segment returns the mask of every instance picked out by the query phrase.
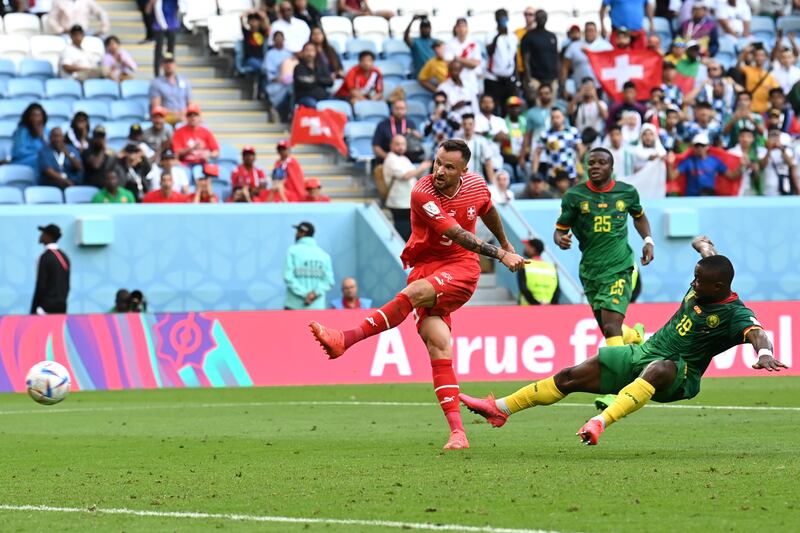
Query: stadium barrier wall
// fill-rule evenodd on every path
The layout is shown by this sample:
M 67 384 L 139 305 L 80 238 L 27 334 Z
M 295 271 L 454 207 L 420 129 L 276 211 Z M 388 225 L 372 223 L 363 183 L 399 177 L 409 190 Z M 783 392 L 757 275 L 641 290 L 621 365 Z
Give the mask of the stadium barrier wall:
M 334 327 L 351 327 L 363 319 L 363 310 L 285 311 L 26 316 L 0 317 L 0 392 L 23 391 L 25 374 L 32 365 L 43 359 L 54 360 L 70 368 L 76 390 L 185 387 L 222 387 L 429 382 L 431 373 L 428 355 L 410 318 L 399 327 L 357 344 L 341 358 L 330 362 L 308 332 L 307 323 L 314 319 Z M 603 339 L 587 305 L 567 305 L 550 307 L 463 308 L 454 315 L 453 345 L 456 371 L 462 381 L 531 380 L 545 377 L 564 367 L 574 365 L 594 355 Z M 751 305 L 774 342 L 777 358 L 792 368 L 780 375 L 800 375 L 797 364 L 793 366 L 793 338 L 800 338 L 800 302 L 758 302 Z M 738 346 L 716 357 L 708 371 L 709 376 L 744 376 L 767 375 L 749 368 L 757 359 L 751 346 Z M 630 316 L 647 324 L 649 334 L 667 321 L 678 304 L 638 304 L 631 307 Z
M 800 197 L 781 197 L 693 198 L 643 200 L 642 204 L 650 222 L 655 245 L 655 260 L 648 266 L 640 268 L 643 286 L 640 302 L 666 302 L 677 301 L 684 296 L 693 277 L 693 268 L 699 257 L 690 245 L 692 237 L 702 233 L 710 236 L 720 252 L 731 259 L 736 269 L 735 289 L 745 300 L 800 300 L 800 271 L 797 266 L 800 255 L 800 216 Z M 560 212 L 560 200 L 524 200 L 513 203 L 516 209 L 543 240 L 547 247 L 577 280 L 580 255 L 576 238 L 570 251 L 561 251 L 552 241 L 555 222 Z M 500 206 L 499 210 L 510 233 L 512 244 L 521 246 L 520 239 L 528 238 L 527 230 L 508 208 Z M 498 270 L 498 283 L 517 294 L 516 278 L 505 269 Z M 630 222 L 629 227 L 629 240 L 637 261 L 641 257 L 642 241 Z M 570 301 L 576 302 L 576 295 L 562 282 Z

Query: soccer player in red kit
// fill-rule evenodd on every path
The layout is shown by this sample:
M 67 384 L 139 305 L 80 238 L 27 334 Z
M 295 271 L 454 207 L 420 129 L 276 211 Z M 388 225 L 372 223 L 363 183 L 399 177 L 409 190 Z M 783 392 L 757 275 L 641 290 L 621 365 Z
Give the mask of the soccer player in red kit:
M 343 331 L 326 328 L 317 322 L 310 322 L 311 331 L 331 359 L 339 357 L 353 344 L 397 326 L 414 310 L 418 332 L 428 350 L 431 360 L 434 390 L 451 430 L 450 438 L 443 449 L 461 449 L 469 447 L 461 418 L 458 402 L 459 385 L 452 365 L 451 330 L 451 314 L 469 300 L 476 289 L 480 273 L 478 254 L 498 259 L 513 272 L 523 267 L 525 260 L 516 253 L 506 237 L 500 217 L 491 201 L 491 195 L 482 176 L 466 171 L 471 152 L 463 140 L 448 140 L 441 144 L 436 154 L 432 174 L 421 178 L 413 188 L 411 196 L 411 212 L 412 234 L 401 256 L 405 266 L 414 268 L 408 276 L 408 285 L 391 301 L 368 316 L 354 329 Z M 498 240 L 500 248 L 475 237 L 476 221 L 479 216 Z

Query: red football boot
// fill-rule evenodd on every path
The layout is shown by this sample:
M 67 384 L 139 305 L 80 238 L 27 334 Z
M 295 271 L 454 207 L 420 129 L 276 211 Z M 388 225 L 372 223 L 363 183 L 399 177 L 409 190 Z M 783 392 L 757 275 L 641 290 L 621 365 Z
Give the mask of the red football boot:
M 605 428 L 601 421 L 594 419 L 590 419 L 579 431 L 577 434 L 581 439 L 582 442 L 588 445 L 597 445 L 601 434 L 602 434 Z
M 448 441 L 442 448 L 446 450 L 469 449 L 469 444 L 465 432 L 459 429 L 457 429 L 452 431 Z
M 462 402 L 470 411 L 486 418 L 489 423 L 495 427 L 502 427 L 508 419 L 508 415 L 501 411 L 496 407 L 495 398 L 491 394 L 485 398 L 474 398 L 462 393 L 458 395 Z
M 343 332 L 339 330 L 326 328 L 317 322 L 313 321 L 309 323 L 309 327 L 312 333 L 329 357 L 329 359 L 336 359 L 346 351 Z

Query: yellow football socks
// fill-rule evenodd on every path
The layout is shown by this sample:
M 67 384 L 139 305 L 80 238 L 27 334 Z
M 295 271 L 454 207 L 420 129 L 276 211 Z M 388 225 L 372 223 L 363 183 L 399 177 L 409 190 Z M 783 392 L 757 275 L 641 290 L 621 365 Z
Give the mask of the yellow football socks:
M 652 397 L 655 392 L 654 387 L 642 378 L 637 378 L 636 380 L 623 388 L 617 395 L 616 399 L 600 414 L 606 427 L 611 424 L 636 411 L 645 405 Z
M 623 324 L 622 327 L 622 334 L 623 344 L 642 344 L 644 340 L 641 335 L 640 332 L 635 329 Z
M 560 391 L 556 385 L 553 376 L 530 384 L 520 389 L 514 393 L 501 399 L 497 400 L 497 407 L 508 414 L 512 414 L 525 409 L 538 405 L 549 405 L 555 403 L 564 398 L 565 395 Z
M 609 346 L 622 346 L 625 344 L 623 340 L 623 336 L 614 336 L 612 337 L 607 337 L 606 340 L 606 345 Z

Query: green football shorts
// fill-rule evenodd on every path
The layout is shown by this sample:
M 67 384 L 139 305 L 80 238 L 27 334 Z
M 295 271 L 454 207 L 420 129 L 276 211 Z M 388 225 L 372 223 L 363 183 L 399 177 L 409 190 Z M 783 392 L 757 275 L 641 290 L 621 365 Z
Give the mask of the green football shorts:
M 613 274 L 604 274 L 591 279 L 581 276 L 581 281 L 588 301 L 594 311 L 605 309 L 625 315 L 630 302 L 633 289 L 632 276 L 633 268 Z
M 662 356 L 643 352 L 641 345 L 626 345 L 600 348 L 598 356 L 601 367 L 601 394 L 615 394 L 639 377 L 651 362 L 665 360 Z M 683 358 L 676 359 L 671 359 L 677 366 L 677 372 L 675 380 L 667 390 L 656 392 L 652 399 L 657 402 L 664 403 L 687 399 L 696 396 L 700 388 L 700 376 L 691 372 Z

